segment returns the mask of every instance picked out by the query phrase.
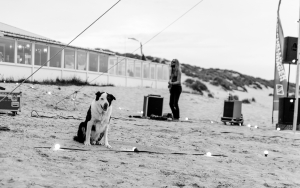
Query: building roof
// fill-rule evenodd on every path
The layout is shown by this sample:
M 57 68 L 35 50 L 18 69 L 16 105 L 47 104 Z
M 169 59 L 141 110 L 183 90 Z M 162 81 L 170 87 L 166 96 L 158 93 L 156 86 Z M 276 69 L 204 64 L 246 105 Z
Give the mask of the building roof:
M 5 32 L 16 33 L 22 35 L 28 36 L 36 38 L 42 38 L 50 40 L 49 39 L 49 38 L 33 33 L 19 28 L 13 26 L 0 22 L 0 31 Z
M 4 36 L 16 38 L 25 39 L 42 42 L 59 45 L 64 46 L 68 45 L 60 42 L 50 39 L 37 34 L 35 34 L 25 30 L 0 22 L 0 36 L 2 35 Z M 73 47 L 76 48 L 90 51 L 106 53 L 106 54 L 115 55 L 115 53 L 104 51 L 102 49 L 98 50 L 80 47 L 74 46 L 69 45 L 69 47 Z

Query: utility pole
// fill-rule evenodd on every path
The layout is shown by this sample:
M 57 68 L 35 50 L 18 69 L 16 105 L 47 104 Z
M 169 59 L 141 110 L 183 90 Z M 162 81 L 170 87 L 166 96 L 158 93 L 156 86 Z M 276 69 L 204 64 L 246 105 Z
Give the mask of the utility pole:
M 298 29 L 298 38 L 297 55 L 297 67 L 296 78 L 296 82 L 295 99 L 294 111 L 293 124 L 293 132 L 295 133 L 297 125 L 298 111 L 298 104 L 299 98 L 298 100 L 299 90 L 299 64 L 300 48 L 299 46 L 300 42 L 300 0 L 299 1 L 299 12 Z

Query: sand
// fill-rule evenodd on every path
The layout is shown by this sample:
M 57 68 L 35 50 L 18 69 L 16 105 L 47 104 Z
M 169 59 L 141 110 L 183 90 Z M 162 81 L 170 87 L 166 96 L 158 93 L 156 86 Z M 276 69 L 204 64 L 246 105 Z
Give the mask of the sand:
M 181 119 L 189 118 L 190 122 L 172 122 L 135 118 L 130 118 L 129 115 L 139 115 L 143 107 L 143 96 L 150 94 L 157 94 L 164 97 L 164 113 L 171 112 L 168 106 L 169 94 L 168 90 L 159 90 L 148 88 L 100 87 L 86 86 L 82 88 L 77 86 L 68 86 L 60 87 L 56 86 L 34 85 L 34 89 L 30 88 L 31 84 L 25 84 L 17 91 L 22 91 L 22 111 L 15 116 L 8 114 L 0 114 L 0 126 L 8 127 L 11 131 L 0 131 L 0 187 L 38 188 L 43 187 L 51 188 L 64 187 L 199 187 L 234 187 L 238 188 L 245 187 L 257 188 L 262 187 L 300 187 L 300 164 L 299 160 L 300 148 L 300 136 L 298 131 L 295 135 L 292 131 L 275 131 L 275 124 L 271 124 L 272 108 L 272 97 L 267 96 L 273 89 L 258 90 L 249 88 L 247 93 L 237 91 L 232 94 L 240 96 L 240 100 L 255 97 L 256 101 L 250 104 L 243 104 L 242 111 L 245 120 L 244 124 L 252 127 L 224 125 L 220 120 L 223 114 L 223 103 L 228 94 L 220 88 L 209 85 L 209 89 L 213 92 L 216 98 L 186 93 L 182 93 L 180 100 Z M 109 132 L 109 142 L 113 149 L 108 149 L 103 146 L 87 146 L 73 141 L 73 137 L 76 133 L 79 124 L 85 116 L 91 101 L 95 96 L 96 91 L 103 91 L 113 94 L 117 100 L 113 102 L 113 110 L 111 124 Z M 117 152 L 117 151 L 130 149 L 135 146 L 140 150 L 161 153 L 151 153 Z M 54 108 L 59 101 L 79 89 L 77 96 L 72 96 L 57 105 L 58 109 Z M 0 83 L 9 91 L 14 88 L 15 84 Z M 50 150 L 57 142 L 66 150 Z M 44 116 L 53 118 L 31 117 L 33 110 Z M 212 153 L 213 157 L 206 156 L 207 151 Z M 264 155 L 264 150 L 268 150 L 268 157 Z M 185 155 L 172 154 L 180 151 Z M 256 125 L 258 129 L 252 128 Z M 71 149 L 81 149 L 85 151 Z

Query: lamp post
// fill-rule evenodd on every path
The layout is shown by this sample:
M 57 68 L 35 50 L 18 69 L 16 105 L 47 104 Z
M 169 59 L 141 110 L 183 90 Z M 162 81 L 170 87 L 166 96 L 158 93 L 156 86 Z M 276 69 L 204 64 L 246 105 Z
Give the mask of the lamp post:
M 146 61 L 146 59 L 142 51 L 142 43 L 136 39 L 134 38 L 127 38 L 133 40 L 134 40 L 140 43 L 141 55 L 141 59 Z

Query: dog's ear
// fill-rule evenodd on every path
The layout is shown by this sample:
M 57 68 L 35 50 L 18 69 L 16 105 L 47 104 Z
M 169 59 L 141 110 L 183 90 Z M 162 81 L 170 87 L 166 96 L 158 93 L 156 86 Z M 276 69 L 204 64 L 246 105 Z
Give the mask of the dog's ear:
M 100 97 L 102 94 L 102 93 L 98 91 L 95 95 L 96 95 L 96 101 L 98 101 Z
M 112 101 L 117 99 L 111 94 L 107 94 L 107 99 L 109 103 L 109 107 L 110 106 Z
M 112 94 L 108 94 L 108 98 L 111 98 L 111 100 L 116 100 L 116 99 Z

